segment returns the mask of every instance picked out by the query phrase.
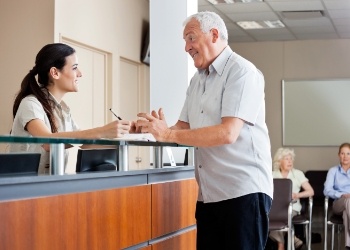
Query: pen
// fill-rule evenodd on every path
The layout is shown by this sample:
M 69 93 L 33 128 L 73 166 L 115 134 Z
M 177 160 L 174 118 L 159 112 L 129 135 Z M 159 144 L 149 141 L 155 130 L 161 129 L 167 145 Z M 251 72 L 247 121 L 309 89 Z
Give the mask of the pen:
M 122 120 L 122 118 L 117 115 L 112 109 L 113 108 L 108 109 L 112 112 L 112 114 L 120 120 Z

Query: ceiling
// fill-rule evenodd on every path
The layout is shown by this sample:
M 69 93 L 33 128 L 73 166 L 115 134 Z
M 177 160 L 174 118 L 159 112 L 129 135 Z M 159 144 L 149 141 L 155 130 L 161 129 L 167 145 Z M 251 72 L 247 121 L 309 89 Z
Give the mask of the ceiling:
M 229 42 L 246 42 L 269 41 L 287 41 L 317 39 L 343 39 L 350 38 L 350 0 L 265 0 L 262 2 L 238 3 L 229 4 L 223 3 L 214 5 L 206 0 L 198 0 L 198 11 L 204 11 L 206 10 L 215 12 L 221 16 L 225 22 L 229 33 Z M 268 20 L 279 20 L 286 26 L 283 28 L 257 29 L 245 30 L 235 23 L 239 21 L 265 21 Z M 323 14 L 317 17 L 310 17 L 318 14 Z M 292 17 L 287 17 L 289 13 Z

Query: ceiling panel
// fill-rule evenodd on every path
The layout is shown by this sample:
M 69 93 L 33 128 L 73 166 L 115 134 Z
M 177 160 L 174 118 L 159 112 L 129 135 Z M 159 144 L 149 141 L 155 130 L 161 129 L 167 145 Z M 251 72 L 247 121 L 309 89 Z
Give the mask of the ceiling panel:
M 223 4 L 214 5 L 206 0 L 198 0 L 198 11 L 214 11 L 222 17 L 227 26 L 229 34 L 229 42 L 243 42 L 296 40 L 323 39 L 341 39 L 350 37 L 350 0 L 266 0 L 256 3 L 245 3 Z M 270 21 L 279 20 L 286 26 L 284 28 L 253 30 L 245 30 L 235 24 L 237 21 Z M 288 19 L 283 16 L 283 11 L 298 11 L 307 14 L 309 10 L 314 13 L 314 11 L 321 11 L 322 17 L 310 18 Z

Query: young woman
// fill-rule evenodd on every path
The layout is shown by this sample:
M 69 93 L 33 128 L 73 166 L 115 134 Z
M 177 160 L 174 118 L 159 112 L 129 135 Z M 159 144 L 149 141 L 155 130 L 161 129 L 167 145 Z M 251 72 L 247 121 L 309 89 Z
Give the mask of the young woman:
M 297 201 L 293 205 L 293 209 L 292 216 L 299 214 L 301 210 L 300 198 L 310 197 L 314 195 L 313 189 L 302 171 L 294 168 L 294 163 L 295 155 L 294 150 L 287 148 L 279 148 L 276 152 L 274 157 L 273 164 L 274 169 L 273 174 L 273 178 L 287 178 L 292 180 L 293 185 L 293 189 L 292 198 Z M 284 233 L 280 231 L 270 231 L 270 237 L 277 242 L 278 246 L 278 250 L 284 250 Z M 299 238 L 295 237 L 294 241 L 295 245 L 295 249 L 301 247 L 303 243 Z M 303 191 L 301 193 L 300 191 L 302 187 Z
M 13 115 L 14 119 L 11 131 L 11 135 L 16 136 L 56 137 L 75 138 L 113 138 L 120 137 L 129 132 L 134 123 L 129 121 L 117 120 L 103 126 L 85 130 L 79 130 L 70 113 L 70 109 L 63 100 L 64 95 L 69 92 L 78 92 L 78 81 L 82 74 L 78 67 L 78 59 L 74 49 L 66 44 L 58 43 L 45 45 L 38 53 L 35 61 L 35 65 L 24 78 L 13 105 Z M 9 149 L 10 152 L 18 152 L 22 151 L 33 152 L 41 152 L 41 158 L 39 168 L 39 174 L 45 173 L 49 172 L 49 145 L 22 143 L 24 144 L 10 144 Z
M 350 143 L 344 143 L 340 145 L 338 153 L 340 164 L 329 169 L 324 187 L 324 195 L 334 199 L 333 206 L 333 211 L 334 213 L 342 215 L 343 219 L 344 226 L 345 240 L 345 245 L 346 249 L 350 249 L 350 231 L 349 227 L 350 223 L 350 172 Z

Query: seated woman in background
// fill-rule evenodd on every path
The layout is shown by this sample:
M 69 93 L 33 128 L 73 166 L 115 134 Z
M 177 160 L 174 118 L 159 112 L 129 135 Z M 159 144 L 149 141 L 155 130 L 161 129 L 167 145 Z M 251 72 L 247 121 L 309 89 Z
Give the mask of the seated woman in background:
M 276 152 L 273 161 L 273 168 L 274 166 L 273 175 L 274 178 L 287 178 L 292 180 L 293 185 L 293 189 L 292 198 L 296 201 L 293 205 L 292 217 L 299 214 L 301 210 L 300 198 L 305 198 L 310 197 L 314 195 L 313 189 L 302 171 L 294 168 L 293 165 L 295 157 L 294 149 L 284 148 L 279 148 Z M 278 231 L 270 231 L 270 238 L 276 241 L 278 245 L 278 250 L 283 250 L 285 245 L 284 240 L 284 232 Z M 295 249 L 301 247 L 303 243 L 299 238 L 295 237 L 294 241 L 295 245 Z M 301 193 L 300 191 L 302 187 L 303 191 Z
M 345 243 L 346 249 L 350 249 L 350 227 L 349 229 L 350 221 L 350 169 L 350 143 L 344 143 L 340 145 L 338 153 L 340 164 L 329 169 L 325 183 L 324 188 L 324 195 L 334 199 L 333 206 L 333 212 L 343 216 L 343 220 L 345 236 Z
M 78 79 L 83 75 L 78 67 L 78 59 L 74 49 L 66 44 L 58 43 L 45 45 L 37 54 L 34 67 L 22 80 L 21 87 L 15 99 L 13 106 L 13 115 L 14 119 L 11 131 L 11 135 L 16 136 L 21 136 L 79 138 L 91 139 L 100 138 L 112 138 L 121 137 L 125 134 L 130 132 L 131 128 L 134 127 L 134 123 L 129 121 L 117 120 L 103 126 L 85 130 L 79 130 L 70 113 L 70 109 L 63 100 L 64 95 L 69 92 L 78 92 Z M 41 153 L 39 169 L 39 174 L 48 172 L 49 162 L 49 145 L 45 145 L 24 143 L 23 144 L 11 143 L 9 147 L 9 152 L 37 152 Z M 67 151 L 66 153 L 66 163 L 67 161 Z

